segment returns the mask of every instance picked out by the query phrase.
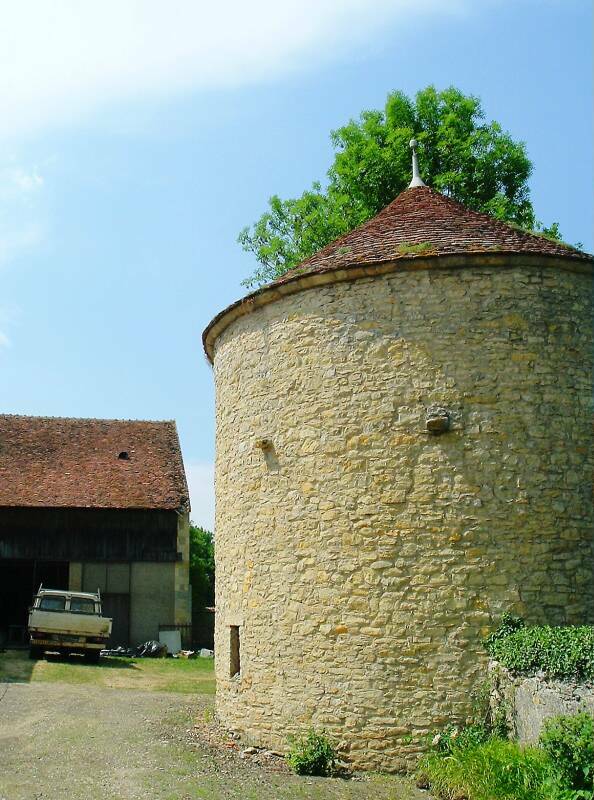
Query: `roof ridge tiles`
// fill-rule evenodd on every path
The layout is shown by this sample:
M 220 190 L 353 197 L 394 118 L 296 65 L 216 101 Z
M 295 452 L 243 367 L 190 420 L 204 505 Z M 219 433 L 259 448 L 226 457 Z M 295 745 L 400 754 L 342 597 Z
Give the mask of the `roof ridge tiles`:
M 88 417 L 75 417 L 55 415 L 33 415 L 4 412 L 0 412 L 0 417 L 42 420 L 53 420 L 87 422 L 132 423 L 163 424 L 171 424 L 176 425 L 175 419 L 160 420 L 152 419 L 116 418 Z

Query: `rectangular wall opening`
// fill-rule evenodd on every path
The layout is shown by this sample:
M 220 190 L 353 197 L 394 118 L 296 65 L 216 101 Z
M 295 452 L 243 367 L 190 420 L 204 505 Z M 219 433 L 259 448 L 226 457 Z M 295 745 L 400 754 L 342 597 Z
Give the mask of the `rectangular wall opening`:
M 28 644 L 27 628 L 29 607 L 31 606 L 33 597 L 42 582 L 46 588 L 67 590 L 68 586 L 69 562 L 64 562 L 10 559 L 0 559 L 0 647 L 7 643 L 12 646 Z
M 232 678 L 240 674 L 241 665 L 240 660 L 240 631 L 239 626 L 232 625 L 230 628 L 230 677 Z

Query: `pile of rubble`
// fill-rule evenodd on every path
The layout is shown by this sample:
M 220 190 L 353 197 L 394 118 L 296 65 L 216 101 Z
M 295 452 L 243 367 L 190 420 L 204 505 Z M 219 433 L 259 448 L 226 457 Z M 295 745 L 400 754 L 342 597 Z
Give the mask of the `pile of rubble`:
M 145 657 L 158 658 L 163 658 L 170 655 L 174 658 L 183 658 L 187 659 L 199 657 L 202 658 L 213 658 L 214 654 L 212 650 L 206 648 L 202 648 L 198 651 L 186 650 L 181 650 L 169 654 L 167 644 L 154 640 L 150 640 L 134 648 L 121 646 L 111 649 L 104 649 L 100 651 L 101 656 L 114 657 L 124 657 L 141 658 Z

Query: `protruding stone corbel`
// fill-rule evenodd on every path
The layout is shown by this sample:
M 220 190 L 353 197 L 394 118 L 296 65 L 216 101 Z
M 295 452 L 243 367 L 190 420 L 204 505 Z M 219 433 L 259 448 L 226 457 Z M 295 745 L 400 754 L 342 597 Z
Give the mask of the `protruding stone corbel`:
M 426 421 L 426 427 L 429 433 L 433 435 L 439 435 L 445 433 L 450 429 L 451 421 L 451 416 L 449 411 L 443 407 L 434 405 L 427 408 Z

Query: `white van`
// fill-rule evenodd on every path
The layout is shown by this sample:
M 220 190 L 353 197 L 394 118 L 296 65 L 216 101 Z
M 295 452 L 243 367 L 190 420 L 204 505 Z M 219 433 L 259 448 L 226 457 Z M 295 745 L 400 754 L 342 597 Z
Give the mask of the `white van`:
M 88 662 L 97 663 L 101 650 L 105 647 L 111 633 L 112 619 L 101 616 L 101 600 L 100 593 L 87 593 L 48 589 L 40 587 L 29 613 L 30 658 L 35 659 L 42 657 L 44 651 L 82 654 Z

